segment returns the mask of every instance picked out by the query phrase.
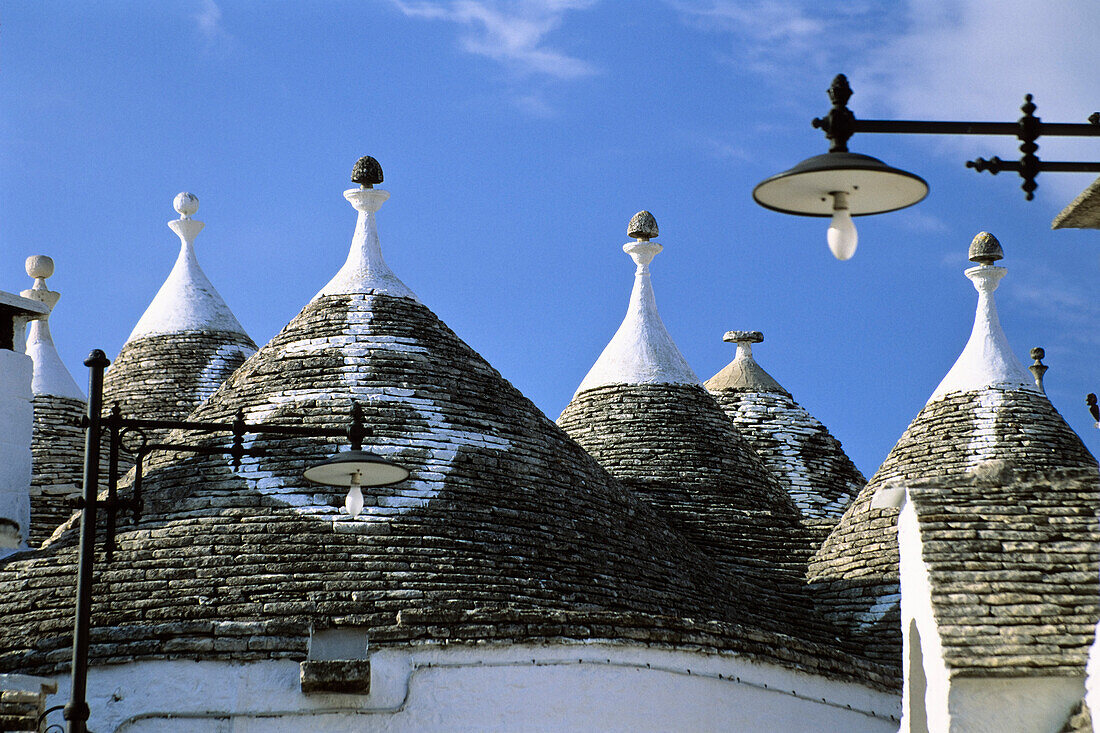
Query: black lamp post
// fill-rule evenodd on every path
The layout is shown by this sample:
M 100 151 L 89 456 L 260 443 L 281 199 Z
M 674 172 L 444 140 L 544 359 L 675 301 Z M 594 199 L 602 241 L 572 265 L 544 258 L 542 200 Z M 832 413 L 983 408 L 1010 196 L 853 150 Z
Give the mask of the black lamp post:
M 363 502 L 358 486 L 382 486 L 396 483 L 408 477 L 408 470 L 362 449 L 362 440 L 368 433 L 357 405 L 353 406 L 350 424 L 346 429 L 270 425 L 246 423 L 241 409 L 231 423 L 124 418 L 116 405 L 105 419 L 102 415 L 104 370 L 110 363 L 103 351 L 95 349 L 84 362 L 90 370 L 88 412 L 81 424 L 86 430 L 83 495 L 76 504 L 82 511 L 81 519 L 70 702 L 63 709 L 69 733 L 86 733 L 90 711 L 86 698 L 93 576 L 97 513 L 102 503 L 107 512 L 105 550 L 107 562 L 113 558 L 116 519 L 119 511 L 129 511 L 136 523 L 142 510 L 141 483 L 144 456 L 155 449 L 232 456 L 234 469 L 239 468 L 242 456 L 263 454 L 260 450 L 243 446 L 245 435 L 272 434 L 311 437 L 347 437 L 352 450 L 337 453 L 333 458 L 306 471 L 305 477 L 315 482 L 335 486 L 352 486 L 348 500 L 350 513 L 353 502 L 352 492 L 357 493 L 359 509 Z M 143 429 L 179 429 L 207 433 L 228 432 L 233 436 L 230 448 L 147 441 Z M 136 456 L 134 489 L 131 498 L 121 499 L 117 495 L 119 453 L 124 450 Z M 106 501 L 98 500 L 101 438 L 104 427 L 108 438 L 108 476 Z M 131 432 L 137 433 L 139 445 L 132 449 L 123 447 L 124 438 Z
M 967 161 L 967 167 L 996 174 L 1002 171 L 1016 171 L 1024 179 L 1022 186 L 1028 200 L 1034 199 L 1035 179 L 1040 172 L 1100 172 L 1100 162 L 1042 162 L 1036 154 L 1040 135 L 1100 137 L 1100 113 L 1092 113 L 1088 123 L 1045 123 L 1033 114 L 1037 108 L 1029 93 L 1022 108 L 1023 115 L 1017 122 L 981 122 L 870 120 L 857 119 L 847 106 L 852 91 L 845 76 L 841 74 L 835 77 L 828 91 L 833 107 L 826 116 L 812 120 L 813 126 L 823 130 L 831 145 L 828 153 L 809 158 L 788 170 L 765 179 L 753 191 L 754 200 L 766 208 L 789 214 L 833 218 L 828 237 L 830 247 L 838 259 L 847 259 L 854 253 L 857 237 L 850 217 L 889 212 L 918 203 L 928 194 L 927 184 L 919 176 L 890 166 L 875 158 L 850 152 L 846 143 L 856 132 L 909 134 L 984 135 L 1009 135 L 1019 138 L 1021 155 L 1020 161 L 1004 161 L 997 157 Z

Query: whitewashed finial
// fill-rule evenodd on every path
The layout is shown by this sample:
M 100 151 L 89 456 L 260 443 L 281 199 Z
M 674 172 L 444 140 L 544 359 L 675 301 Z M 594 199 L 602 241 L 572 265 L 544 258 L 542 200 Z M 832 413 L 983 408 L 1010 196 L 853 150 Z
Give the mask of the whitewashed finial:
M 966 270 L 965 274 L 972 282 L 979 293 L 974 323 L 970 338 L 954 365 L 930 397 L 929 402 L 954 392 L 969 391 L 990 387 L 998 387 L 1036 391 L 1035 383 L 1012 351 L 1000 323 L 993 294 L 1008 269 L 990 264 L 1002 255 L 999 243 L 989 233 L 983 232 L 974 238 L 976 244 L 972 246 L 972 255 L 976 246 L 996 252 L 982 255 L 981 264 Z
M 352 176 L 353 181 L 360 184 L 359 188 L 346 190 L 343 195 L 359 213 L 349 253 L 344 264 L 332 279 L 314 296 L 314 300 L 326 295 L 375 293 L 418 300 L 417 296 L 393 273 L 383 258 L 375 214 L 390 196 L 390 192 L 372 187 L 383 180 L 381 168 L 373 158 L 364 155 L 357 163 Z
M 61 360 L 51 336 L 48 313 L 30 322 L 27 331 L 26 352 L 33 362 L 32 393 L 36 396 L 55 396 L 84 400 L 85 396 Z M 34 280 L 32 287 L 21 292 L 22 296 L 42 303 L 52 310 L 60 299 L 60 294 L 48 289 L 45 280 L 54 274 L 54 261 L 46 255 L 35 255 L 27 258 L 24 269 Z
M 180 251 L 171 272 L 129 336 L 128 341 L 150 336 L 195 331 L 227 332 L 245 334 L 244 330 L 200 267 L 195 254 L 194 240 L 205 226 L 203 222 L 190 218 L 198 209 L 198 198 L 191 193 L 181 192 L 174 197 L 173 207 L 181 217 L 166 223 L 180 239 Z
M 659 315 L 651 282 L 649 264 L 664 247 L 648 237 L 657 235 L 656 223 L 651 214 L 643 211 L 636 214 L 628 228 L 629 235 L 636 237 L 635 241 L 623 245 L 623 249 L 636 264 L 635 279 L 626 315 L 621 325 L 577 389 L 577 394 L 596 387 L 613 384 L 701 384 L 699 380 L 672 340 Z

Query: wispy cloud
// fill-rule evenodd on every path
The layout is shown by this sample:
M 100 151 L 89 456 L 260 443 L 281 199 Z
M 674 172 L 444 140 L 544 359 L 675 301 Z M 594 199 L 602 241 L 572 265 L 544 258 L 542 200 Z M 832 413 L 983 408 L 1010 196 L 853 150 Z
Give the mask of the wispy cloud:
M 1095 42 L 1095 29 L 1100 27 L 1100 4 L 1083 1 L 1036 3 L 1026 0 L 1001 0 L 995 4 L 979 0 L 908 0 L 901 30 L 889 36 L 863 66 L 867 71 L 859 75 L 860 113 L 866 116 L 882 113 L 903 118 L 1015 121 L 1025 92 L 1035 93 L 1039 116 L 1049 122 L 1082 122 L 1100 106 L 1095 70 L 1100 67 L 1100 47 Z M 1015 139 L 945 138 L 936 147 L 947 148 L 952 155 L 1018 157 Z M 1041 177 L 1039 195 L 1065 203 L 1091 180 L 1062 174 Z M 1079 139 L 1042 138 L 1039 156 L 1045 160 L 1076 160 L 1090 154 Z
M 209 41 L 226 40 L 229 36 L 222 23 L 222 11 L 214 0 L 203 0 L 200 11 L 193 16 L 200 34 Z
M 863 49 L 873 42 L 874 31 L 882 31 L 881 25 L 867 20 L 872 13 L 881 13 L 874 5 L 857 1 L 847 2 L 842 6 L 826 5 L 808 0 L 759 0 L 750 4 L 740 0 L 665 0 L 666 4 L 678 12 L 685 23 L 705 31 L 730 35 L 735 43 L 722 58 L 754 72 L 779 78 L 785 75 L 824 72 L 831 68 L 838 56 L 855 49 Z
M 1100 345 L 1100 335 L 1094 325 L 1100 321 L 1100 303 L 1086 291 L 1080 284 L 1044 265 L 1032 262 L 1026 267 L 1015 268 L 1018 280 L 1002 296 L 1023 305 L 1058 332 L 1050 334 L 1062 341 L 1096 347 Z
M 594 74 L 596 69 L 588 62 L 548 45 L 546 37 L 559 28 L 566 12 L 589 8 L 596 0 L 521 0 L 517 2 L 503 2 L 499 0 L 453 0 L 449 2 L 407 2 L 403 0 L 391 0 L 408 17 L 448 21 L 463 27 L 464 32 L 459 41 L 460 47 L 467 52 L 497 61 L 513 72 L 525 75 L 533 74 L 558 79 L 573 79 Z

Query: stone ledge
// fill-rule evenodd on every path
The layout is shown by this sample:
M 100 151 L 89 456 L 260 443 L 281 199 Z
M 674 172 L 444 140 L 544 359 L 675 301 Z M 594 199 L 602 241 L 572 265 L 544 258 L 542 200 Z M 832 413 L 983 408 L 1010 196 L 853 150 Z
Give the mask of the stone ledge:
M 367 694 L 370 690 L 370 660 L 307 660 L 300 663 L 300 677 L 301 689 L 304 694 L 328 693 Z

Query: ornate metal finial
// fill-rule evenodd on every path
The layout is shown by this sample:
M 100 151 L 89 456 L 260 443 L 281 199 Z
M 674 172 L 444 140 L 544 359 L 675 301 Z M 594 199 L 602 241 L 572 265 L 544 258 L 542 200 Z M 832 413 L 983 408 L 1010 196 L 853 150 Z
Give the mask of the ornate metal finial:
M 360 184 L 362 188 L 368 189 L 383 182 L 383 171 L 378 161 L 370 156 L 363 156 L 356 163 L 353 169 L 351 177 L 352 182 Z
M 646 241 L 655 238 L 659 235 L 659 231 L 657 223 L 654 216 L 648 211 L 644 210 L 638 212 L 633 216 L 628 225 L 628 236 L 641 241 Z
M 845 74 L 838 74 L 834 78 L 828 91 L 828 96 L 835 107 L 845 107 L 853 93 Z
M 1040 391 L 1045 392 L 1043 381 L 1044 376 L 1049 367 L 1046 365 L 1042 364 L 1042 360 L 1045 356 L 1045 352 L 1043 348 L 1039 347 L 1035 347 L 1030 350 L 1030 357 L 1033 359 L 1034 363 L 1028 367 L 1029 371 L 1033 374 L 1036 384 Z
M 848 152 L 847 142 L 854 133 L 855 117 L 846 105 L 852 94 L 852 91 L 844 74 L 837 74 L 828 90 L 829 99 L 833 102 L 833 106 L 825 118 L 815 118 L 812 122 L 813 127 L 823 129 L 827 138 L 831 143 L 829 152 Z
M 187 192 L 181 192 L 176 195 L 173 202 L 173 206 L 176 212 L 180 214 L 180 219 L 190 219 L 197 211 L 199 207 L 199 200 L 194 194 Z
M 1038 151 L 1039 146 L 1036 141 L 1041 133 L 1041 119 L 1033 114 L 1038 107 L 1033 103 L 1033 94 L 1025 94 L 1025 102 L 1020 109 L 1025 114 L 1018 120 L 1019 130 L 1017 137 L 1022 141 L 1019 150 L 1023 154 L 1020 161 L 1020 175 L 1024 180 L 1020 187 L 1025 191 L 1026 200 L 1033 200 L 1037 184 L 1034 179 L 1040 173 L 1040 159 L 1034 154 Z
M 990 266 L 1004 257 L 1003 250 L 998 240 L 991 233 L 983 231 L 976 235 L 970 245 L 968 253 L 969 260 L 983 265 Z

